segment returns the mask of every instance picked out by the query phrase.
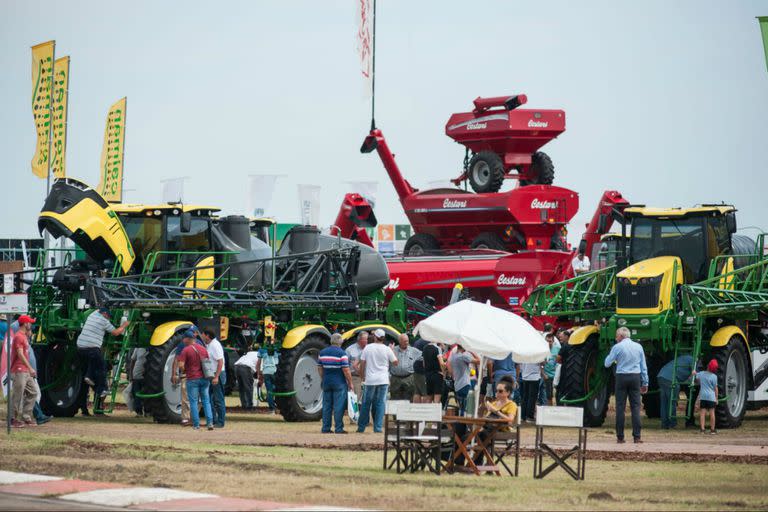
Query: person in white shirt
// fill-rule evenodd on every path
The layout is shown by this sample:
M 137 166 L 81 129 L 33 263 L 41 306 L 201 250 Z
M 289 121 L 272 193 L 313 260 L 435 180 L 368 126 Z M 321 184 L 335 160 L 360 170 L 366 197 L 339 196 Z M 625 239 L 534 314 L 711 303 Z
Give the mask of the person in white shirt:
M 579 249 L 577 256 L 572 260 L 572 267 L 575 275 L 586 273 L 590 271 L 590 260 L 585 254 L 583 249 Z
M 370 416 L 373 415 L 374 432 L 378 433 L 382 432 L 385 406 L 389 384 L 389 365 L 398 365 L 398 360 L 391 348 L 384 344 L 385 332 L 381 329 L 376 329 L 373 333 L 375 342 L 366 346 L 361 353 L 359 370 L 364 379 L 363 383 L 364 387 L 363 398 L 357 432 L 363 433 L 370 420 Z
M 210 358 L 217 362 L 217 369 L 214 377 L 211 382 L 210 391 L 211 398 L 213 405 L 213 422 L 215 428 L 223 428 L 225 423 L 225 418 L 226 412 L 224 396 L 224 386 L 227 378 L 226 373 L 223 347 L 211 329 L 202 329 L 201 337 L 205 344 Z
M 367 331 L 363 330 L 358 332 L 356 342 L 345 349 L 349 360 L 350 369 L 352 377 L 354 392 L 358 398 L 358 404 L 362 404 L 363 391 L 362 384 L 363 376 L 360 372 L 360 357 L 364 348 L 368 345 L 369 334 Z
M 253 401 L 254 383 L 258 358 L 258 350 L 251 350 L 237 360 L 234 366 L 238 387 L 241 406 L 244 410 L 249 411 L 255 410 Z

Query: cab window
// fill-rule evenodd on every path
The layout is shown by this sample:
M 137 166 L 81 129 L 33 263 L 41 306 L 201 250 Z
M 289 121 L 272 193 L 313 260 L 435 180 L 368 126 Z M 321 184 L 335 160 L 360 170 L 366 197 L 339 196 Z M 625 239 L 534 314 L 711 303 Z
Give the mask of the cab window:
M 134 264 L 134 269 L 138 272 L 144 271 L 144 265 L 150 253 L 161 250 L 162 244 L 162 222 L 160 218 L 156 217 L 133 217 L 121 216 L 121 220 L 136 255 L 136 260 Z
M 187 233 L 182 233 L 180 229 L 180 217 L 176 216 L 169 216 L 167 219 L 167 235 L 166 250 L 171 251 L 196 252 L 206 252 L 210 250 L 209 224 L 208 219 L 200 218 L 192 218 L 190 231 Z

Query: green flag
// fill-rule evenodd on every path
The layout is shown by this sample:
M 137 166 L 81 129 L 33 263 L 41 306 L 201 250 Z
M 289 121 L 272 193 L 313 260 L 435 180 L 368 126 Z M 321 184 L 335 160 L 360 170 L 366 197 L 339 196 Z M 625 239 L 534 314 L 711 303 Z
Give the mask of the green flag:
M 768 68 L 768 16 L 764 16 L 757 18 L 759 22 L 761 30 L 762 37 L 766 59 L 766 64 Z

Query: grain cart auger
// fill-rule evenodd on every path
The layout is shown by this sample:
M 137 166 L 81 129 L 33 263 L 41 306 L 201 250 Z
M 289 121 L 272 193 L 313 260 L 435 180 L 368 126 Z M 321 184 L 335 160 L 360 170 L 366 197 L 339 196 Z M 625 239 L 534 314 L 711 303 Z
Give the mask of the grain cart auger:
M 74 240 L 83 253 L 57 269 L 37 268 L 29 292 L 32 312 L 41 320 L 35 347 L 39 352 L 44 409 L 59 416 L 73 416 L 86 391 L 74 343 L 86 317 L 99 305 L 111 307 L 116 322 L 123 315 L 132 321 L 132 327 L 119 339 L 107 338 L 103 351 L 111 370 L 112 405 L 129 351 L 137 347 L 149 349 L 143 394 L 148 409 L 159 423 L 180 421 L 180 388 L 171 384 L 172 358 L 183 331 L 194 323 L 217 331 L 230 356 L 272 336 L 279 343 L 281 358 L 276 378 L 278 405 L 286 420 L 311 420 L 321 417 L 321 393 L 315 361 L 318 352 L 328 341 L 333 330 L 346 331 L 364 326 L 382 326 L 392 338 L 407 327 L 414 302 L 402 297 L 385 308 L 382 288 L 390 280 L 383 258 L 369 246 L 321 234 L 312 226 L 299 226 L 290 231 L 277 251 L 251 233 L 251 222 L 242 216 L 215 217 L 216 208 L 176 204 L 142 205 L 110 204 L 84 183 L 69 179 L 56 181 L 39 217 L 39 229 Z
M 660 409 L 656 376 L 661 366 L 683 354 L 691 355 L 702 364 L 713 358 L 719 361 L 718 380 L 721 395 L 716 411 L 719 428 L 738 428 L 748 407 L 757 408 L 768 404 L 768 274 L 768 257 L 765 252 L 765 236 L 761 234 L 755 242 L 736 233 L 736 208 L 726 205 L 704 205 L 687 209 L 626 208 L 622 216 L 623 239 L 627 240 L 617 265 L 582 275 L 570 280 L 536 289 L 523 306 L 530 314 L 556 316 L 583 324 L 571 337 L 572 349 L 563 367 L 559 391 L 562 403 L 583 405 L 586 424 L 600 426 L 604 420 L 610 394 L 612 376 L 601 364 L 613 341 L 616 328 L 623 326 L 629 328 L 633 339 L 643 344 L 647 358 L 651 389 L 643 398 L 646 415 L 658 418 Z M 691 416 L 693 403 L 688 402 L 685 416 Z M 672 384 L 688 385 L 689 381 Z

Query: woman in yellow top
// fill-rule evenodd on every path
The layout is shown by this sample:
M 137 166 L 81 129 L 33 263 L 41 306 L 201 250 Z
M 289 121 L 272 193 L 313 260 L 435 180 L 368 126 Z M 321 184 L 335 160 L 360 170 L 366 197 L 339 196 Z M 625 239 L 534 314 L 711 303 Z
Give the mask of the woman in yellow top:
M 496 400 L 488 400 L 486 406 L 486 417 L 500 419 L 507 419 L 511 425 L 515 424 L 517 420 L 517 406 L 514 401 L 510 400 L 511 395 L 515 384 L 510 377 L 503 377 L 496 386 Z M 499 430 L 509 431 L 511 427 L 503 427 Z

